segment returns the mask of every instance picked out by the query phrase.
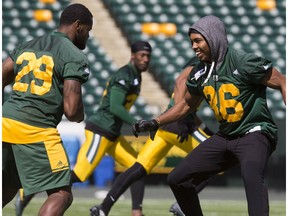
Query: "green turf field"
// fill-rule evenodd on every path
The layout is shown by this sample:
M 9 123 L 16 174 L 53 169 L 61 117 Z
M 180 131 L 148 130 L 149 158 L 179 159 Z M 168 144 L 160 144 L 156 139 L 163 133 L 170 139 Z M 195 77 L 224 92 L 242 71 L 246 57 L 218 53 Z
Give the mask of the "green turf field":
M 205 200 L 201 200 L 203 211 L 205 216 L 247 216 L 247 209 L 246 202 L 242 201 L 237 201 Z M 158 200 L 152 199 L 144 199 L 144 210 L 145 216 L 167 216 L 171 215 L 168 210 L 173 201 L 172 199 L 162 199 Z M 97 200 L 89 198 L 76 198 L 71 206 L 65 215 L 68 216 L 88 216 L 89 212 L 88 209 L 95 203 L 100 203 L 100 200 Z M 131 202 L 129 198 L 124 200 L 119 200 L 112 209 L 109 216 L 129 216 L 130 214 Z M 285 216 L 285 201 L 270 201 L 270 216 Z M 29 206 L 25 210 L 23 216 L 33 216 L 37 215 L 38 210 L 45 198 L 41 198 L 33 199 Z M 14 201 L 13 201 L 2 210 L 3 216 L 14 216 Z

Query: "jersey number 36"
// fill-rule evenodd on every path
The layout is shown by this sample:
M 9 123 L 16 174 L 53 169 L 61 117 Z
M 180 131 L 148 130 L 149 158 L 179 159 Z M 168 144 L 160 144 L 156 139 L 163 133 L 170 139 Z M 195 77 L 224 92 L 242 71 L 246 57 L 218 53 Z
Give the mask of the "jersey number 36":
M 213 110 L 218 121 L 225 120 L 228 122 L 236 122 L 240 120 L 243 114 L 243 108 L 242 103 L 232 98 L 238 96 L 240 93 L 239 89 L 233 84 L 222 84 L 218 91 L 218 95 L 215 90 L 212 86 L 205 86 L 203 90 L 204 93 L 210 105 Z

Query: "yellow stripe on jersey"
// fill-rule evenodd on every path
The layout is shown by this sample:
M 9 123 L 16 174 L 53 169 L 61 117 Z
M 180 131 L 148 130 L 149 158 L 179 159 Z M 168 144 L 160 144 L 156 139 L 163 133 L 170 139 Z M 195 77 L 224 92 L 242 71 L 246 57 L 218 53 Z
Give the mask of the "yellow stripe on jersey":
M 57 129 L 55 128 L 42 128 L 29 125 L 18 121 L 3 117 L 2 120 L 2 141 L 11 143 L 16 144 L 26 144 L 39 142 L 43 142 L 47 140 L 53 140 L 57 142 L 58 140 L 60 143 L 60 136 Z

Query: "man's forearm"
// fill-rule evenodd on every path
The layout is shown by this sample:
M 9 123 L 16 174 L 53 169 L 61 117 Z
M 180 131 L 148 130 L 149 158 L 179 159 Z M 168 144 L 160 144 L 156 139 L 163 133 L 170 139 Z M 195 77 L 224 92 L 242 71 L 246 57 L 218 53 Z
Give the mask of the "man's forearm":
M 159 125 L 159 126 L 176 121 L 184 117 L 189 113 L 191 112 L 191 111 L 190 107 L 186 104 L 184 100 L 176 104 L 171 108 L 156 118 L 154 118 L 158 121 Z

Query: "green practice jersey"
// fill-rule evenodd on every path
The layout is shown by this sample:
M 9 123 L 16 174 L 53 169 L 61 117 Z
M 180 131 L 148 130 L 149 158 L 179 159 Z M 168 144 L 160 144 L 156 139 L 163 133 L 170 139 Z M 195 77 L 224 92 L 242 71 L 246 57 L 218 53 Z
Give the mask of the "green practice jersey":
M 123 105 L 128 112 L 134 103 L 139 95 L 141 87 L 141 75 L 132 64 L 127 64 L 121 68 L 110 77 L 106 85 L 98 110 L 95 111 L 89 119 L 88 117 L 86 128 L 96 133 L 96 132 L 107 136 L 107 138 L 112 139 L 120 135 L 120 131 L 123 123 L 123 119 L 113 114 L 110 109 L 112 101 L 111 100 L 111 91 L 114 90 L 120 91 L 125 94 L 125 99 L 122 105 Z
M 257 56 L 253 54 L 248 54 L 242 51 L 237 51 L 229 48 L 224 60 L 220 68 L 216 70 L 214 69 L 211 77 L 206 84 L 203 85 L 204 81 L 208 74 L 209 68 L 206 68 L 206 73 L 204 63 L 201 63 L 194 67 L 187 81 L 187 86 L 190 93 L 203 96 L 213 110 L 216 117 L 220 124 L 219 131 L 224 134 L 230 136 L 241 136 L 249 132 L 258 131 L 262 131 L 268 135 L 272 140 L 277 141 L 277 129 L 266 103 L 266 86 L 262 85 L 261 82 L 268 70 L 272 68 L 272 63 L 266 59 Z
M 84 54 L 73 44 L 65 34 L 58 32 L 54 32 L 18 45 L 10 55 L 14 62 L 15 81 L 13 85 L 13 91 L 10 97 L 3 106 L 3 117 L 9 118 L 31 125 L 45 128 L 50 127 L 56 127 L 61 120 L 63 113 L 63 85 L 65 79 L 71 79 L 80 81 L 82 83 L 86 82 L 89 76 L 89 71 L 88 60 Z

